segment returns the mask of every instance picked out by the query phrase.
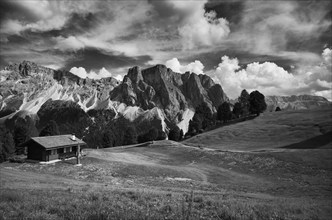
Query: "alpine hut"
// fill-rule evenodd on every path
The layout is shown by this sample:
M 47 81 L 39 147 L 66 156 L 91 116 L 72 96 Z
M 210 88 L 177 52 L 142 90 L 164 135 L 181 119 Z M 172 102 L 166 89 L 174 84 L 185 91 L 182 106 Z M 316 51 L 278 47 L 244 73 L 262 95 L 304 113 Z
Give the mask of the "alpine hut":
M 75 135 L 59 135 L 55 136 L 34 137 L 32 138 L 24 144 L 27 148 L 27 159 L 43 161 L 49 161 L 59 159 L 63 159 L 71 157 L 77 157 L 77 162 L 79 165 L 79 155 L 81 146 L 86 145 L 85 142 L 75 137 Z

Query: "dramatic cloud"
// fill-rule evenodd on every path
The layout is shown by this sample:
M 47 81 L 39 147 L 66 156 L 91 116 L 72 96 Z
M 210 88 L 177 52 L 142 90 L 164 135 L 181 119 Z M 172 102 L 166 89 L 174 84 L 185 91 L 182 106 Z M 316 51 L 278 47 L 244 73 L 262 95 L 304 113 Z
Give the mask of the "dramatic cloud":
M 259 63 L 256 62 L 248 64 L 245 68 L 240 68 L 238 58 L 230 58 L 227 56 L 223 56 L 216 70 L 208 73 L 211 76 L 222 85 L 227 95 L 233 99 L 237 98 L 242 90 L 246 89 L 249 91 L 258 90 L 265 95 L 280 95 L 303 94 L 322 95 L 330 100 L 332 99 L 332 84 L 331 59 L 329 56 L 331 49 L 325 49 L 321 57 L 322 62 L 314 66 L 304 66 L 294 70 L 293 74 L 280 67 L 274 63 L 269 62 Z
M 236 48 L 243 51 L 249 51 L 252 53 L 270 55 L 284 57 L 298 61 L 303 59 L 304 62 L 310 61 L 317 62 L 316 52 L 310 52 L 303 50 L 304 44 L 308 47 L 314 46 L 318 46 L 316 42 L 320 43 L 318 39 L 321 35 L 316 33 L 323 34 L 331 28 L 332 19 L 327 19 L 330 7 L 330 3 L 326 1 L 313 2 L 305 1 L 245 1 L 244 8 L 241 21 L 234 32 L 230 36 L 229 41 L 234 49 Z
M 187 72 L 187 71 L 196 73 L 197 74 L 203 74 L 204 65 L 199 61 L 197 60 L 195 60 L 195 62 L 190 63 L 186 65 L 181 65 L 178 59 L 177 58 L 173 58 L 173 59 L 166 61 L 165 65 L 169 68 L 173 70 L 174 72 L 183 73 Z
M 88 74 L 84 67 L 74 67 L 70 69 L 70 72 L 80 77 L 81 78 L 99 79 L 104 78 L 111 77 L 112 75 L 111 73 L 107 71 L 103 66 L 102 70 L 101 68 L 98 73 L 91 71 Z M 119 75 L 116 77 L 119 78 Z
M 11 20 L 7 20 L 2 23 L 0 31 L 0 34 L 5 34 L 10 35 L 19 34 L 24 28 L 22 24 L 17 20 L 13 20 L 9 19 Z M 8 39 L 4 40 L 7 41 L 7 40 Z M 5 39 L 4 37 L 3 39 Z
M 217 18 L 215 11 L 205 12 L 204 6 L 207 1 L 170 1 L 178 11 L 179 10 L 180 14 L 184 16 L 182 24 L 178 28 L 180 36 L 182 37 L 182 43 L 185 50 L 196 48 L 200 46 L 210 46 L 221 43 L 224 39 L 230 32 L 229 26 L 227 20 L 223 18 Z

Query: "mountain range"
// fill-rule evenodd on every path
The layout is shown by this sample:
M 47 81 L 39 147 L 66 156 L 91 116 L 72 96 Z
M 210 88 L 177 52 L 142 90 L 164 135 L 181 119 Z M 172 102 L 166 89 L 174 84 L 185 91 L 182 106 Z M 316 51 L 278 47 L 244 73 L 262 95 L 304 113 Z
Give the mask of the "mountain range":
M 23 61 L 22 63 L 10 65 L 0 71 L 0 123 L 4 123 L 16 116 L 23 117 L 28 116 L 34 119 L 39 126 L 45 124 L 45 120 L 50 118 L 47 114 L 57 108 L 65 109 L 69 106 L 79 106 L 83 113 L 91 110 L 106 109 L 114 112 L 115 116 L 123 116 L 131 121 L 157 121 L 162 130 L 167 130 L 171 125 L 176 125 L 186 133 L 189 123 L 193 116 L 195 108 L 204 102 L 214 114 L 220 104 L 229 100 L 220 84 L 216 84 L 208 75 L 187 72 L 183 74 L 177 73 L 163 65 L 158 65 L 145 69 L 136 66 L 130 69 L 122 82 L 111 77 L 96 80 L 87 78 L 83 79 L 65 70 L 55 70 L 40 66 L 30 61 Z M 278 106 L 282 109 L 305 109 L 329 105 L 329 101 L 322 97 L 304 95 L 287 97 L 272 96 L 266 97 L 269 112 Z

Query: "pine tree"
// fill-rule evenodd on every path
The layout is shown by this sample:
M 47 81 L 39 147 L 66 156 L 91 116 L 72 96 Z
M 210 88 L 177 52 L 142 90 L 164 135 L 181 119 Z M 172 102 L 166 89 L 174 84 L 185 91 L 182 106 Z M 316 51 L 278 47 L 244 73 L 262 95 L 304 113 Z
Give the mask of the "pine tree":
M 180 140 L 182 140 L 184 136 L 184 133 L 182 129 L 180 131 Z
M 200 115 L 195 113 L 193 118 L 189 121 L 189 124 L 188 133 L 192 135 L 197 134 L 202 128 L 202 122 L 203 120 Z
M 265 100 L 265 96 L 258 91 L 257 90 L 250 93 L 250 100 L 249 98 L 250 104 L 250 113 L 258 115 L 264 111 L 266 110 L 267 106 Z
M 4 137 L 3 143 L 3 147 L 5 154 L 6 152 L 7 157 L 13 155 L 15 152 L 15 145 L 13 137 L 14 136 L 10 133 L 12 132 L 7 131 Z
M 58 135 L 60 134 L 59 129 L 57 124 L 54 120 L 50 120 L 52 121 L 49 121 L 47 125 L 42 129 L 39 136 L 51 136 Z
M 176 126 L 172 129 L 171 129 L 168 136 L 169 140 L 178 141 L 180 140 L 180 132 L 181 132 L 179 128 Z
M 233 111 L 233 114 L 237 117 L 235 118 L 239 118 L 242 114 L 242 108 L 240 103 L 238 102 L 237 101 L 234 105 L 232 113 Z
M 242 90 L 240 97 L 239 96 L 238 101 L 241 105 L 242 111 L 241 110 L 241 115 L 245 116 L 249 114 L 250 103 L 249 98 L 250 100 L 250 96 L 248 92 L 244 89 L 245 90 Z
M 230 108 L 230 104 L 228 102 L 224 102 L 218 107 L 217 114 L 217 118 L 225 123 L 226 122 L 232 118 L 232 113 Z
M 110 130 L 105 132 L 104 133 L 102 139 L 102 147 L 105 148 L 114 147 L 115 145 L 115 137 L 114 133 Z
M 0 145 L 0 162 L 6 161 L 7 159 L 15 153 L 15 145 L 13 137 L 10 131 L 9 131 L 5 129 L 4 132 L 5 133 L 0 134 L 0 140 L 1 138 Z
M 135 127 L 133 126 L 128 126 L 125 131 L 124 136 L 123 145 L 125 145 L 136 144 L 137 142 L 137 132 Z
M 159 136 L 160 136 L 157 128 L 154 127 L 150 129 L 147 133 L 143 134 L 138 137 L 138 142 L 141 143 L 151 141 L 157 140 Z
M 21 148 L 21 144 L 22 144 L 28 140 L 30 139 L 28 127 L 23 125 L 16 125 L 14 131 L 14 137 L 15 147 L 17 154 L 22 154 L 24 153 L 24 149 Z

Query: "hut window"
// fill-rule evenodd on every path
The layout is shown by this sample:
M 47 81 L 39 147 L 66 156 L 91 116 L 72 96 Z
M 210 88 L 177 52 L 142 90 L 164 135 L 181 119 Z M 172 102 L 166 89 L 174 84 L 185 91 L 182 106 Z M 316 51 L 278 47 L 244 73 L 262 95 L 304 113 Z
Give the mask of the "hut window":
M 71 152 L 71 147 L 66 147 L 65 151 L 67 152 Z

